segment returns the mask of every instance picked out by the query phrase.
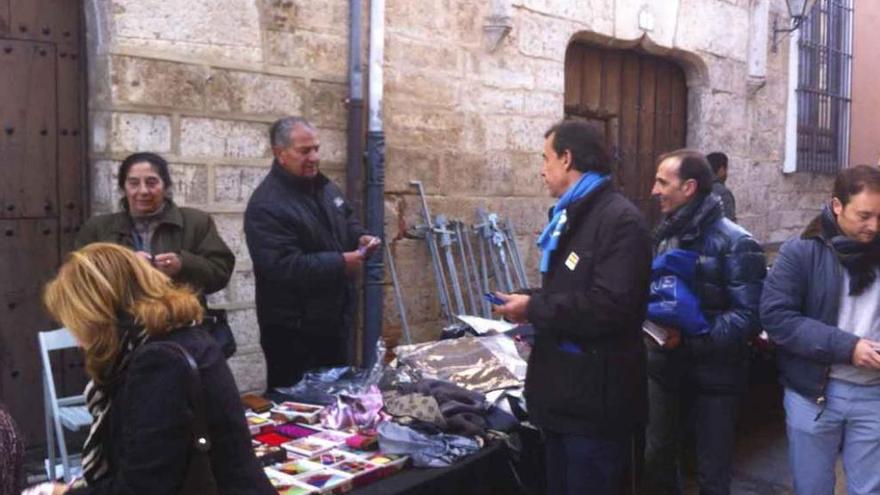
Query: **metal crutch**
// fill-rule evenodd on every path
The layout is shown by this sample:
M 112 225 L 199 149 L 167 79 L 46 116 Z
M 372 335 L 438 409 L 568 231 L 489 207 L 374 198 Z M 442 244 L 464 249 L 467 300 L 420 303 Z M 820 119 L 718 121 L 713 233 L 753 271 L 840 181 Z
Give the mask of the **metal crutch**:
M 404 336 L 406 344 L 408 345 L 412 344 L 411 335 L 407 316 L 397 275 L 395 262 L 390 247 L 390 243 L 384 243 L 389 268 L 392 280 L 393 289 L 401 321 Z
M 458 314 L 466 314 L 466 311 L 454 257 L 453 247 L 452 232 L 449 227 L 449 223 L 444 215 L 436 215 L 435 224 L 435 230 L 440 238 L 440 246 L 443 250 L 450 279 L 449 281 L 452 288 L 452 292 Z
M 475 315 L 479 314 L 479 308 L 477 304 L 477 296 L 473 289 L 472 278 L 472 262 L 468 255 L 463 237 L 467 233 L 459 220 L 454 223 L 454 230 L 462 263 L 463 275 L 471 310 L 470 314 Z
M 431 218 L 422 182 L 414 180 L 409 182 L 411 186 L 417 187 L 421 201 L 421 209 L 425 227 L 425 233 L 434 271 L 438 291 L 438 295 L 442 314 L 446 317 L 450 324 L 454 324 L 455 320 L 449 305 L 449 297 L 438 249 L 432 226 Z

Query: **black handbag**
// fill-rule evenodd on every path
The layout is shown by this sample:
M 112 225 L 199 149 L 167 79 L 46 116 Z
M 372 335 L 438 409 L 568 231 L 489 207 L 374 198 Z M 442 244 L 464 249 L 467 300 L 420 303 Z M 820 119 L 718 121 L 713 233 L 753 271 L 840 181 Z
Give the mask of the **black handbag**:
M 181 345 L 172 341 L 165 341 L 161 344 L 166 344 L 173 348 L 183 356 L 188 366 L 187 396 L 194 414 L 191 426 L 192 432 L 188 463 L 179 495 L 220 495 L 213 473 L 209 453 L 211 447 L 205 403 L 204 392 L 197 363 L 190 353 Z
M 203 321 L 203 326 L 218 344 L 225 357 L 228 359 L 236 352 L 237 346 L 234 335 L 228 322 L 226 310 L 207 308 L 205 314 Z

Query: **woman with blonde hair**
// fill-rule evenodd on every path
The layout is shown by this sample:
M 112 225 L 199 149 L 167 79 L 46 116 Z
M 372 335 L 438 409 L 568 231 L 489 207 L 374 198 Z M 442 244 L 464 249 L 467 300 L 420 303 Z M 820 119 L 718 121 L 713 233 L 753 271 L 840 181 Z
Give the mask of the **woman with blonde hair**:
M 85 353 L 86 369 L 92 381 L 86 387 L 87 404 L 94 419 L 83 453 L 83 480 L 67 492 L 79 494 L 176 494 L 180 493 L 273 494 L 273 490 L 254 455 L 234 379 L 218 346 L 200 325 L 204 310 L 193 290 L 174 285 L 168 277 L 130 250 L 111 243 L 94 243 L 70 254 L 55 279 L 47 285 L 43 299 L 49 312 L 72 332 Z M 53 493 L 65 493 L 63 486 L 57 484 Z

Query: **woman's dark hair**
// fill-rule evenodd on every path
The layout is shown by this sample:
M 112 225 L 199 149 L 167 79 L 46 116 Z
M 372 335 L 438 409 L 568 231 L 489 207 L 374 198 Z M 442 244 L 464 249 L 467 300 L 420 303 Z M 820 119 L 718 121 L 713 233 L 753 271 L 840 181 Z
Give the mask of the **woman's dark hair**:
M 833 197 L 836 198 L 845 206 L 850 200 L 851 196 L 859 194 L 866 188 L 876 193 L 880 193 L 880 170 L 877 166 L 863 165 L 857 165 L 840 171 L 837 176 L 834 184 Z
M 682 183 L 693 178 L 697 183 L 697 195 L 709 194 L 712 190 L 714 175 L 706 158 L 703 154 L 697 151 L 689 149 L 680 149 L 660 155 L 656 162 L 657 166 L 668 158 L 679 158 L 678 177 Z
M 149 163 L 162 180 L 166 194 L 170 194 L 170 190 L 172 186 L 172 181 L 170 176 L 168 163 L 164 158 L 157 154 L 148 152 L 142 152 L 129 155 L 120 165 L 118 173 L 118 184 L 119 188 L 124 190 L 125 184 L 130 168 L 137 163 L 145 162 Z
M 717 175 L 720 169 L 724 168 L 728 168 L 728 164 L 729 160 L 726 154 L 722 152 L 713 152 L 706 155 L 706 158 L 711 167 L 712 171 Z
M 605 148 L 603 137 L 596 129 L 586 122 L 577 120 L 564 120 L 552 126 L 544 135 L 545 139 L 553 135 L 553 149 L 559 157 L 567 150 L 571 152 L 574 168 L 582 173 L 591 171 L 603 174 L 607 174 L 611 172 L 609 156 Z

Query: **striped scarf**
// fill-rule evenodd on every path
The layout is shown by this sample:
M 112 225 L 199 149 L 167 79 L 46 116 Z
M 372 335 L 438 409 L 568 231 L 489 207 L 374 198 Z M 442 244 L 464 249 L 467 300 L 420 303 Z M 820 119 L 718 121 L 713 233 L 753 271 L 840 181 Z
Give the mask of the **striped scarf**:
M 148 340 L 148 336 L 145 330 L 134 325 L 130 317 L 120 317 L 118 325 L 121 340 L 120 345 L 120 351 L 109 375 L 112 382 L 99 386 L 93 379 L 86 385 L 84 393 L 88 409 L 94 419 L 83 448 L 83 476 L 88 484 L 94 483 L 106 474 L 110 468 L 103 449 L 103 441 L 105 437 L 105 429 L 112 403 L 111 399 L 112 391 L 119 382 L 122 374 L 127 367 L 134 350 L 138 348 Z

